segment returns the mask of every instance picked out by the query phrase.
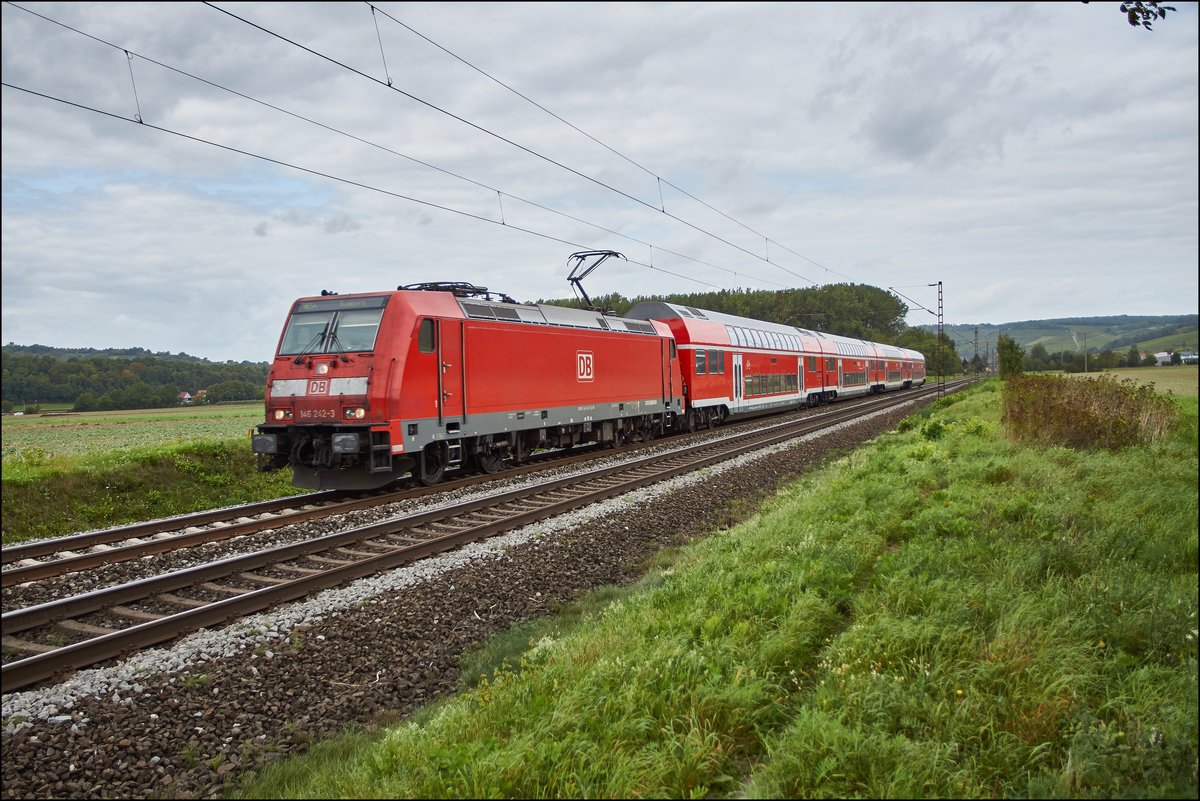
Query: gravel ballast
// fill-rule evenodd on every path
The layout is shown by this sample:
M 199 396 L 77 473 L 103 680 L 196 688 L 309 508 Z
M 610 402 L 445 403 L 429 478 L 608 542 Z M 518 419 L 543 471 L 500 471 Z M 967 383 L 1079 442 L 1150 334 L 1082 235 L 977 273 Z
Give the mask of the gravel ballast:
M 831 454 L 845 452 L 890 429 L 919 402 L 810 437 L 687 476 L 352 585 L 214 631 L 198 632 L 169 648 L 145 652 L 108 667 L 82 671 L 54 686 L 3 696 L 3 789 L 5 798 L 208 798 L 269 762 L 351 727 L 366 728 L 402 719 L 427 702 L 454 693 L 459 679 L 459 660 L 463 651 L 519 622 L 543 615 L 594 587 L 633 582 L 657 551 L 704 535 L 731 522 L 729 509 L 753 507 L 784 481 L 820 465 Z

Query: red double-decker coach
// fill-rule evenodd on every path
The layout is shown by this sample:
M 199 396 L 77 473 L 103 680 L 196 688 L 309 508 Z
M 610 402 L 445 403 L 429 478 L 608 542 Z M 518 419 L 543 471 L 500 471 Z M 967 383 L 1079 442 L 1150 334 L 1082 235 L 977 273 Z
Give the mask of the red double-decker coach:
M 685 427 L 713 426 L 732 416 L 761 413 L 782 408 L 826 403 L 836 399 L 909 387 L 925 383 L 924 356 L 918 351 L 669 303 L 647 302 L 633 306 L 625 316 L 667 323 L 679 350 L 685 388 Z

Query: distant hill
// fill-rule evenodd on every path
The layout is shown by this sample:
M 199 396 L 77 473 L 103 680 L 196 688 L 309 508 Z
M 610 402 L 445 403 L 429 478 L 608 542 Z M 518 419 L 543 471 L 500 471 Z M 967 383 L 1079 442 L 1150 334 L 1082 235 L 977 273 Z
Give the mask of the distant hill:
M 64 348 L 36 344 L 32 345 L 18 345 L 11 342 L 3 346 L 3 353 L 8 354 L 26 354 L 36 356 L 48 356 L 61 360 L 85 357 L 95 357 L 114 358 L 131 360 L 136 358 L 155 357 L 166 359 L 210 363 L 209 360 L 184 353 L 154 352 L 138 347 L 122 349 Z M 240 362 L 245 365 L 251 362 Z
M 1119 316 L 1068 318 L 1014 322 L 1001 324 L 945 325 L 945 331 L 955 341 L 959 354 L 973 354 L 977 334 L 980 352 L 994 351 L 996 341 L 1001 333 L 1007 334 L 1027 351 L 1034 345 L 1041 344 L 1048 352 L 1097 353 L 1104 350 L 1126 351 L 1133 345 L 1143 352 L 1180 351 L 1200 351 L 1200 316 L 1192 314 L 1173 316 Z M 936 332 L 937 325 L 921 325 L 922 330 Z

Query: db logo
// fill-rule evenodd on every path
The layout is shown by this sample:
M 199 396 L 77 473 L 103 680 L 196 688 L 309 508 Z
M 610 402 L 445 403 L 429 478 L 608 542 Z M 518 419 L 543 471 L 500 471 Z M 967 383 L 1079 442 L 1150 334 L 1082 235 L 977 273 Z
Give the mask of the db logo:
M 593 380 L 594 376 L 594 357 L 592 352 L 586 351 L 577 351 L 577 380 L 581 382 L 589 382 Z
M 330 387 L 328 379 L 310 379 L 308 383 L 308 395 L 328 395 Z

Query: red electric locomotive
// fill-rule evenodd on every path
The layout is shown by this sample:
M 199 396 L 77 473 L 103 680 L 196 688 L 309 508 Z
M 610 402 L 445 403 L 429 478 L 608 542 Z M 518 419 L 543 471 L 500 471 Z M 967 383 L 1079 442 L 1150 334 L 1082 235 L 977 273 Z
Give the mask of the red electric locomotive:
M 624 440 L 650 438 L 673 426 L 683 412 L 682 377 L 674 340 L 666 324 L 555 306 L 519 304 L 469 284 L 441 283 L 399 287 L 397 291 L 301 298 L 293 304 L 270 369 L 265 403 L 266 419 L 251 440 L 262 470 L 292 467 L 294 486 L 316 489 L 358 489 L 380 486 L 410 474 L 425 485 L 438 482 L 448 467 L 464 466 L 492 473 L 506 460 L 518 461 L 535 448 L 569 447 L 584 442 L 615 444 Z

